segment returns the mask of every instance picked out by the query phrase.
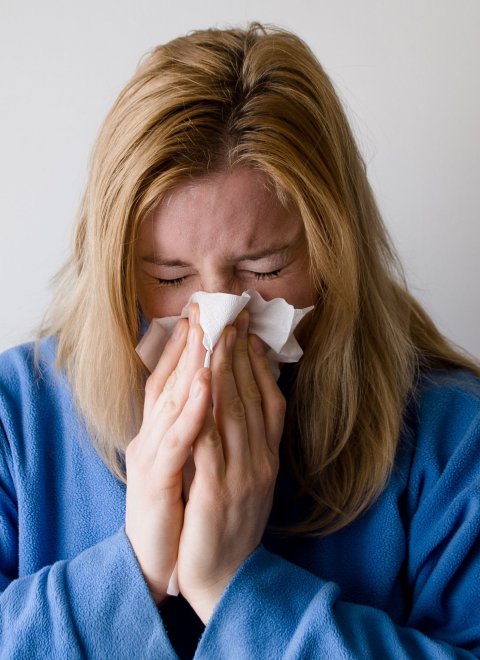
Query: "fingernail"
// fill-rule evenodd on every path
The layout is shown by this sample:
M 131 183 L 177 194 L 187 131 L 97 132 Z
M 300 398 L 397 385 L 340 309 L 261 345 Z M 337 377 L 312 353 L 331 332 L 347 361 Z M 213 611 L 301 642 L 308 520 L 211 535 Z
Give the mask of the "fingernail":
M 226 337 L 226 347 L 228 352 L 232 352 L 235 344 L 237 332 L 235 326 L 234 328 L 233 326 L 228 329 Z
M 261 355 L 265 355 L 268 350 L 268 346 L 256 335 L 252 334 L 249 337 L 250 343 L 255 353 Z
M 237 319 L 235 323 L 239 336 L 244 337 L 247 333 L 249 322 L 249 315 L 246 310 L 242 310 Z

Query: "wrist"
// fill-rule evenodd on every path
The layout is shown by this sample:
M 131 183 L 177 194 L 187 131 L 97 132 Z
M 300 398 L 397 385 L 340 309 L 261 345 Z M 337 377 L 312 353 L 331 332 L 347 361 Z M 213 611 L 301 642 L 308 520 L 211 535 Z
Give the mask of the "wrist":
M 169 596 L 168 596 L 166 588 L 160 588 L 156 585 L 147 579 L 146 578 L 146 583 L 152 597 L 157 606 L 159 607 L 167 600 Z
M 229 582 L 229 580 L 224 580 L 226 581 L 219 582 L 208 588 L 190 591 L 186 594 L 182 592 L 183 597 L 185 598 L 205 626 L 209 621 Z

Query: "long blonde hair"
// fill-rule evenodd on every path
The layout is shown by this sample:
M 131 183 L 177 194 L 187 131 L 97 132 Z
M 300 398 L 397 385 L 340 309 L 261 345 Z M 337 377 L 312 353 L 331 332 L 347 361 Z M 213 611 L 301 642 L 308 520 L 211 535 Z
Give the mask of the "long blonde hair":
M 103 124 L 93 153 L 89 179 L 79 213 L 73 254 L 56 278 L 56 295 L 38 336 L 54 335 L 58 341 L 57 368 L 65 368 L 78 406 L 98 451 L 118 478 L 125 479 L 122 458 L 126 446 L 141 425 L 145 370 L 135 352 L 139 329 L 139 309 L 134 274 L 135 242 L 139 225 L 169 189 L 187 179 L 238 166 L 253 167 L 269 176 L 281 199 L 296 204 L 304 223 L 312 269 L 319 295 L 314 322 L 289 405 L 289 420 L 296 420 L 297 430 L 288 441 L 288 454 L 301 490 L 314 499 L 311 515 L 294 528 L 301 533 L 327 533 L 346 525 L 374 501 L 384 486 L 393 465 L 406 398 L 419 367 L 465 366 L 475 369 L 474 363 L 453 348 L 441 335 L 408 291 L 375 203 L 360 154 L 332 84 L 308 47 L 292 33 L 255 24 L 246 29 L 196 31 L 157 48 L 149 54 L 121 93 Z

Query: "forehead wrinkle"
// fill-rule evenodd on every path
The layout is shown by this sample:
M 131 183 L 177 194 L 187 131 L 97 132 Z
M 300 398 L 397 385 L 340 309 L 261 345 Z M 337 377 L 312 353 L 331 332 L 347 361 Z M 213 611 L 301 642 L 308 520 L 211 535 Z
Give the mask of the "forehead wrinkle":
M 210 226 L 207 222 L 207 230 L 196 233 L 194 225 L 193 231 L 186 227 L 177 226 L 174 235 L 166 228 L 155 234 L 153 221 L 149 229 L 151 230 L 150 251 L 155 256 L 165 260 L 173 260 L 189 263 L 208 257 L 213 257 L 224 263 L 233 263 L 254 258 L 255 254 L 266 252 L 293 250 L 303 234 L 302 227 L 298 227 L 296 233 L 280 233 L 281 241 L 278 234 L 266 233 L 262 231 L 261 222 L 250 223 L 238 222 L 227 230 L 222 232 L 223 220 Z M 265 254 L 265 258 L 270 255 Z
M 177 257 L 186 262 L 208 254 L 224 260 L 235 261 L 237 256 L 259 251 L 272 246 L 272 237 L 284 236 L 291 237 L 293 243 L 297 233 L 291 232 L 294 213 L 283 205 L 267 181 L 257 178 L 253 185 L 251 178 L 225 176 L 221 174 L 186 182 L 166 193 L 152 214 L 150 226 L 150 246 L 163 257 Z

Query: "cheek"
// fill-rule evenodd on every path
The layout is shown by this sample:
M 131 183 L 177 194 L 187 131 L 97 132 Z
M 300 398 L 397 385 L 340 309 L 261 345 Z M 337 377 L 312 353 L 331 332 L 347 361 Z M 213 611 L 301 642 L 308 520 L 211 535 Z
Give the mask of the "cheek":
M 286 278 L 282 278 L 264 283 L 260 283 L 264 286 L 255 286 L 256 289 L 265 299 L 270 300 L 277 297 L 283 298 L 290 304 L 297 308 L 304 308 L 315 304 L 317 297 L 313 284 L 310 280 L 306 272 L 301 275 L 297 275 Z
M 178 316 L 190 297 L 190 292 L 185 292 L 182 287 L 176 288 L 162 288 L 155 285 L 138 284 L 138 295 L 140 306 L 148 323 L 154 318 L 159 318 L 171 316 Z

